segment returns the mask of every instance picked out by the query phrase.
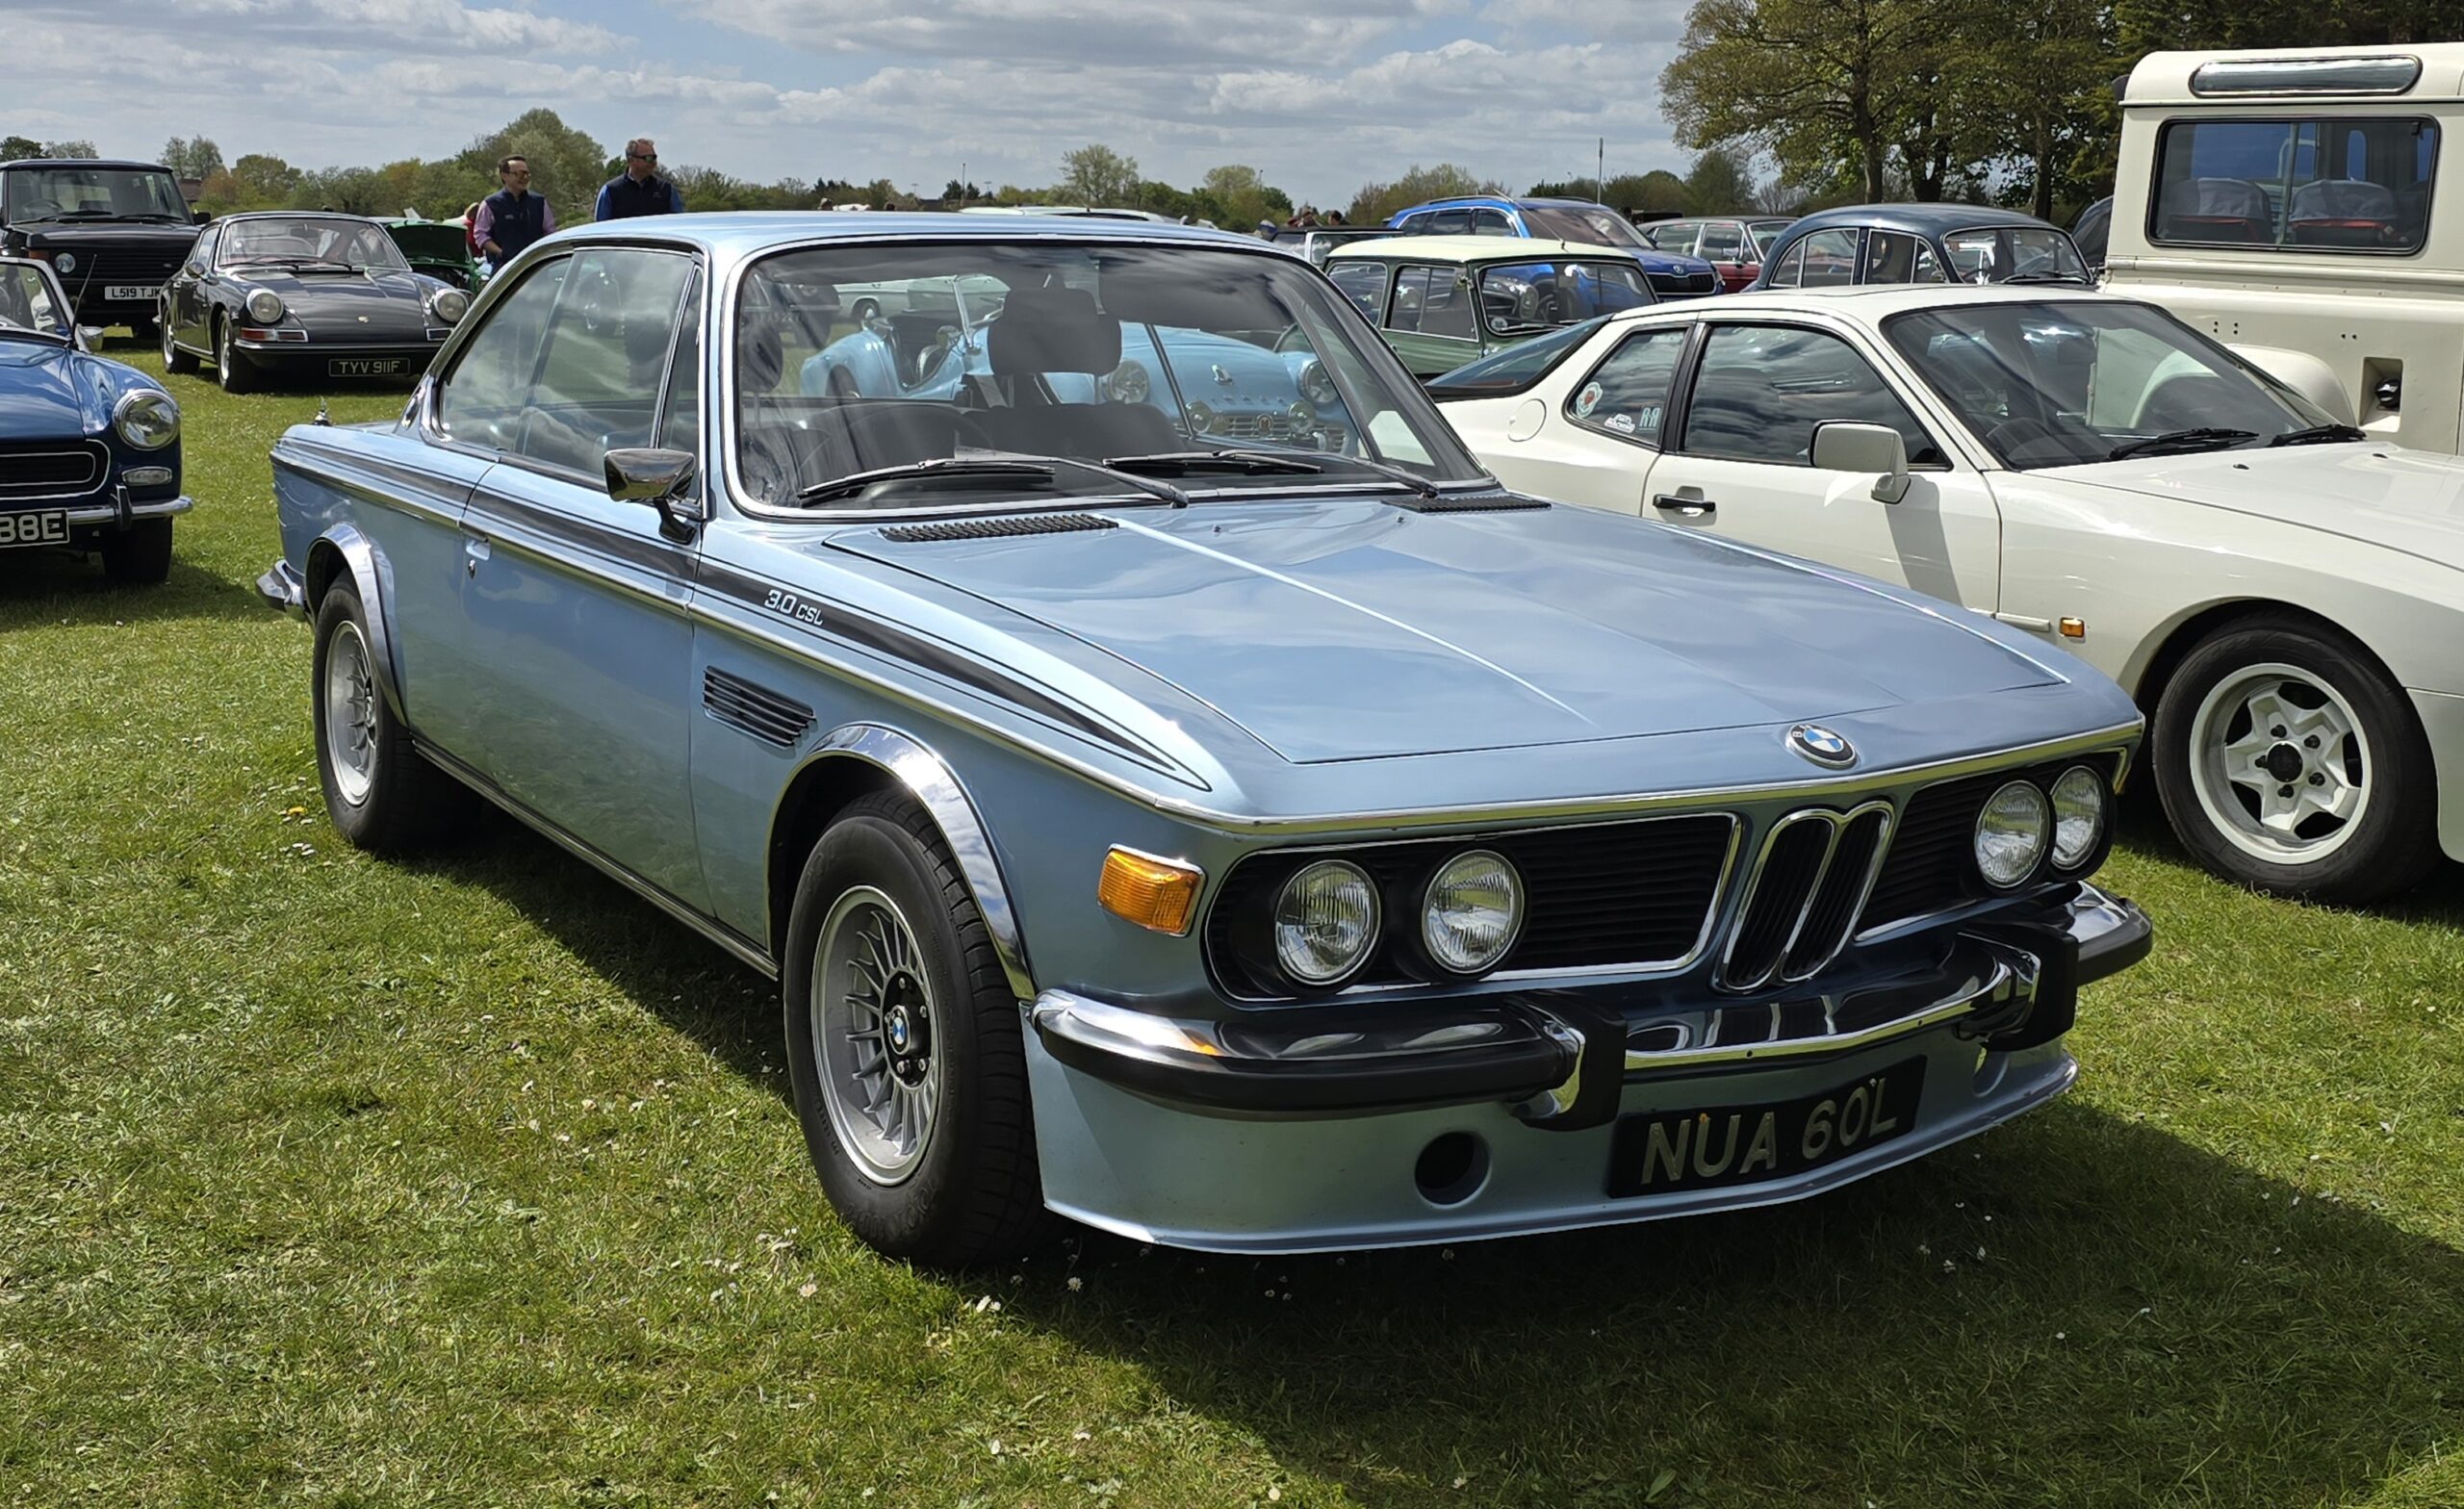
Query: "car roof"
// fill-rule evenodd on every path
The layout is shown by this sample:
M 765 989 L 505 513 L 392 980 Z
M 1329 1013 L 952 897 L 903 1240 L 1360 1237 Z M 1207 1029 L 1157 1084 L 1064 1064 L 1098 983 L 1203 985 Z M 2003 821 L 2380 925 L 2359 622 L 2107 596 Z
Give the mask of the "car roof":
M 222 224 L 246 220 L 267 219 L 330 218 L 360 222 L 383 223 L 375 217 L 330 210 L 268 210 L 228 214 L 218 217 L 214 223 Z
M 2086 301 L 2143 304 L 2147 302 L 2080 286 L 2054 284 L 1894 284 L 1747 291 L 1711 299 L 1664 303 L 1611 315 L 1610 321 L 1628 321 L 1650 317 L 1722 318 L 1758 313 L 1841 313 L 1868 324 L 1909 310 L 1997 303 L 2031 303 Z
M 1031 243 L 1198 247 L 1253 253 L 1289 261 L 1293 253 L 1250 235 L 1191 225 L 1079 216 L 981 216 L 936 212 L 879 212 L 858 215 L 816 211 L 706 212 L 613 219 L 563 228 L 533 245 L 552 248 L 582 243 L 624 242 L 686 245 L 703 251 L 721 267 L 789 247 L 893 243 Z
M 90 168 L 159 171 L 167 173 L 171 170 L 164 165 L 131 160 L 112 160 L 82 158 L 24 158 L 0 163 L 0 169 L 36 166 Z
M 1794 220 L 1792 229 L 1818 229 L 1844 226 L 1861 226 L 1925 234 L 1940 234 L 1967 229 L 2022 226 L 2060 229 L 2032 216 L 1996 206 L 1948 203 L 1888 203 L 1838 207 L 1812 213 Z
M 1588 261 L 1609 259 L 1634 261 L 1635 249 L 1536 238 L 1456 235 L 1396 236 L 1334 247 L 1328 261 L 1402 260 L 1469 264 L 1489 262 L 1515 263 L 1563 256 Z

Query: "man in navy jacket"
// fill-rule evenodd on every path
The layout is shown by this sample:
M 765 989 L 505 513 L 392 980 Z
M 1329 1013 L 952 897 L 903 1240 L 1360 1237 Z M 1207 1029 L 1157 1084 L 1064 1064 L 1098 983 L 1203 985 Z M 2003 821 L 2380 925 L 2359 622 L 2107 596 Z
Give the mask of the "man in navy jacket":
M 515 154 L 500 160 L 499 169 L 501 190 L 481 202 L 477 208 L 471 233 L 480 254 L 487 258 L 492 269 L 500 269 L 523 249 L 555 229 L 554 212 L 544 197 L 529 191 L 530 169 L 525 158 Z
M 685 206 L 676 184 L 656 174 L 657 156 L 654 144 L 649 138 L 631 140 L 626 146 L 627 171 L 603 185 L 598 196 L 593 218 L 600 220 L 682 212 Z

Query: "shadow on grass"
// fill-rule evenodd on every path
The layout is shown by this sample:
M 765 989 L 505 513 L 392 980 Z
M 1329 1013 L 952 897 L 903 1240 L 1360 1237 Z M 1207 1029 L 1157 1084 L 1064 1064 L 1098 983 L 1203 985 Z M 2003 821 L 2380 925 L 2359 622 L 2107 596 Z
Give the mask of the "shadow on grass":
M 2352 908 L 2323 903 L 2298 903 L 2331 911 L 2383 917 L 2396 922 L 2428 922 L 2464 930 L 2464 866 L 2446 860 L 2435 867 L 2426 879 L 2406 892 L 2375 904 Z M 2140 855 L 2194 869 L 2201 865 L 2174 834 L 2149 780 L 2135 783 L 2120 804 L 2118 836 L 2122 844 Z
M 273 615 L 250 586 L 179 559 L 176 550 L 167 580 L 162 584 L 123 585 L 107 577 L 98 558 L 52 550 L 0 552 L 0 633 L 18 626 L 216 620 L 270 619 Z
M 1010 1318 L 1137 1368 L 1164 1397 L 1155 1408 L 1194 1413 L 1261 1441 L 1285 1467 L 1338 1482 L 1354 1501 L 1396 1509 L 1442 1501 L 1559 1506 L 1640 1504 L 2314 1504 L 2356 1495 L 2464 1433 L 2464 1256 L 2331 1196 L 2264 1178 L 2153 1128 L 2066 1101 L 1986 1138 L 1811 1202 L 1732 1215 L 1484 1243 L 1285 1260 L 1178 1253 L 1083 1232 L 1032 1258 L 1001 1292 Z M 503 898 L 624 992 L 752 1081 L 784 1096 L 771 986 L 518 824 L 496 817 L 428 867 Z

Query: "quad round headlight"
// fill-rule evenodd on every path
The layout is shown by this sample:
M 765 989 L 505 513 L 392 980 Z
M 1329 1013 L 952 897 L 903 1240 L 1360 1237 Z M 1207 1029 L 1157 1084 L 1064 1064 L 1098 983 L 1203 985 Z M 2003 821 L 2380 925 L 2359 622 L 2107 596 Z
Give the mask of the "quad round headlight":
M 1193 402 L 1187 406 L 1186 415 L 1192 433 L 1201 433 L 1210 429 L 1214 422 L 1214 413 L 1210 406 L 1202 402 Z
M 1314 987 L 1335 985 L 1354 973 L 1368 960 L 1378 939 L 1379 905 L 1375 887 L 1361 867 L 1342 859 L 1315 861 L 1295 874 L 1284 885 L 1274 906 L 1272 928 L 1274 953 L 1278 967 L 1293 981 Z
M 114 426 L 127 444 L 141 449 L 160 449 L 177 438 L 180 431 L 180 415 L 177 403 L 167 394 L 153 389 L 143 389 L 125 394 L 114 407 Z
M 2051 785 L 2052 823 L 2052 861 L 2058 869 L 2074 869 L 2090 859 L 2101 840 L 2108 818 L 2107 783 L 2090 767 L 2075 766 L 2064 772 Z
M 2032 875 L 2048 843 L 2052 824 L 2045 795 L 2033 783 L 2023 780 L 2007 782 L 1990 796 L 1980 813 L 1974 832 L 1974 857 L 1985 881 L 1997 889 L 2011 889 Z
M 1421 924 L 1422 942 L 1431 959 L 1444 969 L 1459 975 L 1478 974 L 1495 967 L 1514 945 L 1523 921 L 1524 896 L 1518 873 L 1506 858 L 1491 851 L 1477 850 L 1456 855 L 1438 869 L 1424 892 Z
M 270 325 L 281 320 L 285 307 L 280 297 L 270 290 L 260 289 L 250 292 L 244 302 L 245 312 L 251 321 L 259 325 Z
M 1151 392 L 1150 378 L 1145 368 L 1138 362 L 1125 360 L 1105 378 L 1106 395 L 1115 402 L 1137 403 L 1146 401 Z
M 438 292 L 431 297 L 429 307 L 432 314 L 440 322 L 449 325 L 455 324 L 469 311 L 470 295 L 462 290 L 449 288 Z

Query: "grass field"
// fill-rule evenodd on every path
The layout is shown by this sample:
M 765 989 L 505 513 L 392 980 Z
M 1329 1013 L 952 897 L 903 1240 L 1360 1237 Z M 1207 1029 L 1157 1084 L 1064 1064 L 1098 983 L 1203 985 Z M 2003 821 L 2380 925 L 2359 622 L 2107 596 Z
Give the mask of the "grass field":
M 854 1245 L 821 1202 L 785 1099 L 770 991 L 694 938 L 510 824 L 412 867 L 369 860 L 341 844 L 322 816 L 309 741 L 306 630 L 263 609 L 248 585 L 276 553 L 266 450 L 315 396 L 232 396 L 181 377 L 192 492 L 168 585 L 121 591 L 68 557 L 0 561 L 0 1504 L 1637 1505 L 2464 1506 L 2464 883 L 2451 872 L 2400 909 L 2351 914 L 2247 897 L 2193 873 L 2143 812 L 2105 876 L 2158 919 L 2157 955 L 2083 1003 L 2076 1093 L 1973 1144 L 1815 1202 L 1760 1214 L 1558 1238 L 1287 1262 L 1180 1255 L 1090 1235 L 1013 1267 L 956 1279 L 912 1271 Z M 393 414 L 398 393 L 338 399 L 337 421 Z

